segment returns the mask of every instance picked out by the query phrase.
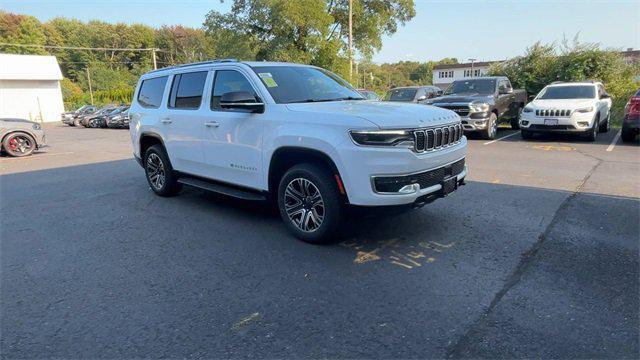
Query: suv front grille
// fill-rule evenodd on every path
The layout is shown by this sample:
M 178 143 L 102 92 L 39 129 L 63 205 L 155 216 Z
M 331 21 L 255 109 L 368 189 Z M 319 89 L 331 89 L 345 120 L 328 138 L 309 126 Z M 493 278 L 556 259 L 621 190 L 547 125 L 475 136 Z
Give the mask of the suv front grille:
M 536 110 L 535 112 L 536 116 L 543 117 L 567 117 L 571 115 L 571 110 L 565 109 L 546 109 L 544 110 Z
M 418 130 L 414 131 L 415 143 L 415 150 L 418 152 L 428 151 L 445 147 L 457 144 L 462 137 L 463 131 L 461 123 L 422 130 Z
M 424 189 L 440 183 L 445 179 L 460 174 L 464 169 L 465 163 L 465 159 L 463 158 L 451 164 L 435 169 L 413 174 L 401 176 L 387 176 L 375 177 L 373 182 L 374 182 L 375 191 L 379 193 L 396 193 L 404 186 L 416 183 L 419 184 L 421 189 Z

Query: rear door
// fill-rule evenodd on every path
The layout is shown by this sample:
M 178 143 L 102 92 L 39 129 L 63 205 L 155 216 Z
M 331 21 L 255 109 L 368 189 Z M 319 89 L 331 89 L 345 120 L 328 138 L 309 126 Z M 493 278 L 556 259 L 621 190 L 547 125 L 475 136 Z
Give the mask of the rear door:
M 202 147 L 202 141 L 204 129 L 203 123 L 207 117 L 207 109 L 202 100 L 209 73 L 209 70 L 193 70 L 189 72 L 174 74 L 171 80 L 170 90 L 165 113 L 160 117 L 158 126 L 162 128 L 165 135 L 165 142 L 173 167 L 177 170 L 196 175 L 202 175 L 204 170 L 204 157 Z
M 496 106 L 498 113 L 498 117 L 508 117 L 513 116 L 513 111 L 512 106 L 514 102 L 514 96 L 511 85 L 509 80 L 505 79 L 499 79 L 498 82 L 498 94 L 496 100 Z M 509 93 L 507 92 L 512 91 Z

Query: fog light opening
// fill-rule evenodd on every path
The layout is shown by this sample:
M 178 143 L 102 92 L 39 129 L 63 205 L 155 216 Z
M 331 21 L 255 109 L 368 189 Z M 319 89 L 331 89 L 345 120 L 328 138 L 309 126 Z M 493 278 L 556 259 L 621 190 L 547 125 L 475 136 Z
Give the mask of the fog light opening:
M 420 185 L 416 183 L 413 184 L 405 185 L 398 191 L 399 193 L 408 194 L 414 193 L 420 190 Z
M 580 121 L 579 120 L 578 125 L 582 127 L 586 127 L 590 124 L 586 121 Z

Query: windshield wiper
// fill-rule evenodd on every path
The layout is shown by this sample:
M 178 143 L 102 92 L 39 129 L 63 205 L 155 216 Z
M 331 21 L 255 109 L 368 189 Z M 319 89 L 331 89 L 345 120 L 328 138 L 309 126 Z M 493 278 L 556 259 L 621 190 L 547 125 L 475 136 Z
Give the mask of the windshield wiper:
M 304 103 L 319 102 L 336 101 L 336 99 L 305 99 L 303 100 L 291 101 L 288 103 Z

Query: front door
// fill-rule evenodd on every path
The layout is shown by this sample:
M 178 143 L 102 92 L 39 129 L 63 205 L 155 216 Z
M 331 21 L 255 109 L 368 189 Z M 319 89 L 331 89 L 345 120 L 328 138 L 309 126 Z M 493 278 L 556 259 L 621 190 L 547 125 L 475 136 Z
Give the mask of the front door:
M 240 69 L 222 68 L 215 71 L 207 119 L 203 124 L 205 128 L 203 143 L 203 148 L 207 169 L 207 177 L 226 182 L 257 189 L 261 188 L 262 158 L 262 136 L 265 114 L 254 113 L 240 109 L 224 109 L 220 107 L 220 99 L 223 94 L 229 92 L 248 92 L 254 94 L 256 100 L 261 101 L 249 76 Z

